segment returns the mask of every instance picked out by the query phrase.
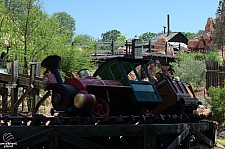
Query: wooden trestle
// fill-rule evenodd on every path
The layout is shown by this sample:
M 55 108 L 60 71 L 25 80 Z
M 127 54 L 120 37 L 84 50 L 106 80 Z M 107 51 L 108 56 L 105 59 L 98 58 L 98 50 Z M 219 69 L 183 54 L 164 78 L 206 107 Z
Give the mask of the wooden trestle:
M 64 117 L 61 115 L 49 117 L 37 114 L 38 108 L 45 99 L 52 94 L 49 90 L 40 100 L 39 98 L 39 91 L 43 89 L 40 74 L 40 63 L 30 63 L 30 75 L 19 74 L 18 63 L 13 61 L 10 74 L 6 74 L 0 73 L 0 81 L 2 101 L 2 113 L 6 113 L 6 109 L 5 107 L 8 95 L 8 90 L 11 89 L 11 115 L 4 115 L 0 116 L 1 123 L 0 130 L 0 148 L 4 148 L 7 143 L 2 139 L 4 135 L 10 133 L 14 138 L 14 144 L 8 142 L 8 145 L 13 145 L 13 148 L 23 149 L 28 148 L 43 148 L 43 147 L 51 149 L 70 148 L 92 149 L 123 148 L 154 149 L 159 148 L 164 148 L 163 145 L 167 143 L 167 149 L 182 148 L 211 148 L 215 145 L 216 133 L 216 124 L 212 121 L 200 121 L 191 123 L 183 121 L 182 123 L 168 123 L 167 119 L 158 121 L 156 121 L 155 116 L 139 116 L 135 117 L 131 116 L 123 117 L 104 117 L 100 118 L 90 117 L 83 118 L 77 117 Z M 32 94 L 32 107 L 33 111 L 30 117 L 26 116 L 22 117 L 18 115 L 18 107 L 31 92 Z M 18 89 L 25 86 L 26 90 L 22 96 L 18 97 Z

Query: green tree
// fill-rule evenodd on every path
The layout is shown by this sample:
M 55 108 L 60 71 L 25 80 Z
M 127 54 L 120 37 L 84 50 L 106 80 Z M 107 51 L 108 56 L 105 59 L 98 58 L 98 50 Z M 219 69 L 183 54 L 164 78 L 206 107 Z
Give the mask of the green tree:
M 199 37 L 199 35 L 203 35 L 204 34 L 204 30 L 200 30 L 196 33 Z
M 204 87 L 205 85 L 205 72 L 206 66 L 204 61 L 197 60 L 192 58 L 190 58 L 185 60 L 174 64 L 171 64 L 173 67 L 175 71 L 175 75 L 179 76 L 181 80 L 181 81 L 190 83 L 191 84 L 193 88 Z
M 54 18 L 49 18 L 48 14 L 42 11 L 42 3 L 39 3 L 39 1 L 29 0 L 11 0 L 10 3 L 17 3 L 18 7 L 9 8 L 5 9 L 4 14 L 7 18 L 8 30 L 7 35 L 7 39 L 12 49 L 9 54 L 9 59 L 14 61 L 18 61 L 22 67 L 22 73 L 27 74 L 28 72 L 28 63 L 34 61 L 40 61 L 44 59 L 47 55 L 54 54 L 61 54 L 66 47 L 67 36 L 64 34 L 59 34 L 61 27 L 58 21 Z
M 63 77 L 66 78 L 70 77 L 79 70 L 83 68 L 87 68 L 92 71 L 96 69 L 95 64 L 96 63 L 92 62 L 91 54 L 93 54 L 94 53 L 92 49 L 85 49 L 81 48 L 78 46 L 73 46 L 68 50 L 64 51 L 63 55 L 62 53 L 62 58 L 61 62 L 60 69 L 62 72 Z
M 215 30 L 214 35 L 213 42 L 217 48 L 221 49 L 224 45 L 225 35 L 225 11 L 224 6 L 225 8 L 225 2 L 224 0 L 220 0 L 219 3 L 219 5 L 216 12 L 216 17 L 214 26 Z
M 139 36 L 139 40 L 140 39 L 143 41 L 149 41 L 150 40 L 158 34 L 150 32 L 146 32 L 142 34 Z
M 210 87 L 209 90 L 209 94 L 211 98 L 211 99 L 208 100 L 208 102 L 211 106 L 212 114 L 212 119 L 215 120 L 220 123 L 223 122 L 224 122 L 225 114 L 225 87 L 222 88 L 218 87 Z
M 204 87 L 206 82 L 205 77 L 206 73 L 205 72 L 206 66 L 205 62 L 205 58 L 203 54 L 199 53 L 191 54 L 193 53 L 186 54 L 182 52 L 179 52 L 178 57 L 177 57 L 175 62 L 171 63 L 170 63 L 173 68 L 175 71 L 175 76 L 179 76 L 182 82 L 187 82 L 191 84 L 193 88 Z
M 199 36 L 199 34 L 190 32 L 182 32 L 182 33 L 185 37 L 189 39 L 189 40 Z
M 70 42 L 71 42 L 74 36 L 76 28 L 75 27 L 75 22 L 74 18 L 70 17 L 72 16 L 70 15 L 65 12 L 56 12 L 58 13 L 54 13 L 53 16 L 54 17 L 56 17 L 59 21 L 61 25 L 61 30 L 60 28 L 59 32 L 67 35 Z
M 113 39 L 113 41 L 117 41 L 117 39 L 121 36 L 121 32 L 117 30 L 112 30 L 108 31 L 104 33 L 102 33 L 101 38 L 102 36 L 102 41 L 105 42 L 111 42 Z
M 73 42 L 74 44 L 79 43 L 79 44 L 82 43 L 89 43 L 94 41 L 92 37 L 89 35 L 85 34 L 82 34 L 75 36 Z

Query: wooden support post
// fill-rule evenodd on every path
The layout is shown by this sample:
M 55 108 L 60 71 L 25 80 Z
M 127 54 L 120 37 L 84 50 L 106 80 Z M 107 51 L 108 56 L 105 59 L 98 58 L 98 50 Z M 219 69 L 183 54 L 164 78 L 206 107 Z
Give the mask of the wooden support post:
M 36 105 L 35 109 L 33 111 L 36 113 L 43 102 L 51 95 L 51 91 L 49 91 L 42 97 L 43 98 L 39 100 Z
M 55 126 L 54 133 L 54 149 L 58 149 L 58 145 L 59 139 L 58 140 L 59 131 L 58 126 Z
M 19 69 L 19 65 L 18 62 L 14 61 L 13 63 L 12 61 L 11 68 L 11 82 L 10 82 L 4 86 L 6 87 L 4 88 L 10 88 L 11 90 L 11 115 L 17 116 L 18 112 L 18 109 L 16 108 L 14 108 L 14 104 L 17 102 L 18 98 L 18 87 L 16 83 L 17 83 Z
M 14 103 L 14 108 L 18 108 L 18 107 L 21 103 L 27 96 L 31 91 L 31 90 L 35 87 L 31 84 L 26 90 L 24 94 L 20 97 L 21 98 Z
M 126 48 L 126 57 L 128 54 L 128 43 L 127 39 L 125 44 Z
M 132 56 L 135 58 L 143 58 L 142 52 L 143 46 L 142 41 L 139 39 L 133 39 L 132 42 Z
M 144 149 L 156 149 L 156 131 L 154 127 L 146 126 L 144 126 Z
M 40 74 L 40 62 L 31 62 L 28 64 L 31 64 L 30 75 L 30 84 L 33 84 L 34 80 L 34 79 L 37 75 L 39 78 Z M 37 110 L 35 109 L 36 107 L 37 102 L 38 104 L 39 98 L 39 90 L 34 88 L 33 89 L 31 92 L 31 95 L 30 96 L 32 100 L 32 116 L 34 116 L 35 115 Z
M 8 94 L 8 89 L 6 88 L 5 87 L 4 83 L 1 83 L 0 86 L 1 84 L 1 89 L 2 103 L 2 114 L 6 114 L 7 112 L 8 102 L 7 104 Z
M 113 39 L 111 45 L 112 49 L 111 52 L 112 50 L 112 55 L 114 55 L 114 41 Z
M 149 40 L 149 52 L 152 53 L 151 44 L 151 40 Z
M 15 88 L 11 88 L 11 115 L 17 116 L 18 114 L 18 108 L 16 107 L 15 109 L 14 104 L 16 101 L 17 103 L 18 97 L 18 87 L 16 86 Z

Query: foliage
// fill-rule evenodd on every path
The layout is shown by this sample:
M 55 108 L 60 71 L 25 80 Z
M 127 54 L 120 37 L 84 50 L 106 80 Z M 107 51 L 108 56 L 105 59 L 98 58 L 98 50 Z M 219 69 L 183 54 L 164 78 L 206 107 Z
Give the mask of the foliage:
M 8 26 L 7 39 L 9 43 L 12 50 L 8 54 L 9 60 L 18 61 L 21 66 L 22 73 L 27 74 L 28 72 L 28 63 L 34 61 L 38 61 L 42 60 L 47 56 L 51 54 L 60 53 L 58 49 L 63 50 L 66 45 L 67 38 L 65 34 L 59 34 L 59 30 L 61 29 L 59 22 L 54 18 L 49 18 L 48 15 L 41 10 L 42 6 L 38 1 L 28 0 L 30 1 L 24 0 L 11 0 L 10 3 L 18 3 L 18 7 L 14 8 L 8 7 L 4 12 L 4 16 L 7 16 L 7 22 Z
M 108 31 L 104 33 L 102 33 L 101 38 L 102 36 L 102 41 L 105 42 L 111 42 L 113 39 L 113 41 L 117 41 L 117 39 L 121 36 L 121 32 L 117 30 L 112 30 Z
M 187 32 L 182 32 L 183 35 L 190 40 L 191 39 L 192 39 L 198 36 L 198 34 L 197 33 Z
M 218 121 L 219 123 L 224 121 L 225 107 L 225 87 L 221 88 L 219 87 L 215 88 L 217 87 L 210 87 L 209 90 L 209 92 L 211 99 L 208 101 L 211 106 L 212 114 L 213 112 L 212 117 L 212 119 Z
M 56 12 L 58 13 L 54 13 L 53 16 L 54 17 L 60 22 L 61 28 L 59 31 L 60 34 L 62 34 L 62 33 L 67 35 L 69 42 L 71 42 L 73 37 L 74 37 L 75 30 L 76 30 L 75 26 L 75 22 L 74 18 L 73 18 L 68 14 L 65 12 Z
M 208 52 L 207 54 L 204 54 L 205 58 L 205 62 L 209 62 L 213 61 L 220 62 L 218 63 L 222 65 L 222 63 L 223 63 L 220 57 L 218 52 L 214 51 L 210 51 L 212 52 Z
M 62 55 L 60 56 L 62 57 L 61 62 L 60 69 L 64 78 L 68 78 L 74 75 L 72 74 L 83 68 L 88 68 L 90 70 L 95 69 L 95 63 L 93 63 L 90 55 L 91 55 L 92 52 L 93 54 L 93 50 L 83 50 L 77 46 L 73 46 L 64 51 Z
M 217 139 L 217 142 L 222 145 L 225 146 L 225 140 L 223 139 Z
M 225 0 L 220 0 L 219 3 L 219 5 L 216 12 L 216 17 L 214 25 L 215 30 L 214 33 L 213 43 L 218 47 L 216 48 L 222 48 L 224 46 L 225 34 L 225 9 L 224 11 L 225 4 Z
M 179 52 L 175 62 L 171 63 L 170 63 L 173 68 L 175 71 L 175 75 L 179 76 L 182 81 L 190 83 L 193 87 L 194 88 L 200 87 L 204 87 L 206 82 L 205 81 L 205 76 L 206 62 L 216 61 L 222 64 L 222 61 L 220 57 L 219 56 L 218 52 L 212 51 L 206 54 L 198 53 L 189 53 Z
M 126 41 L 126 36 L 128 35 L 124 34 L 125 35 L 121 34 L 117 37 L 117 38 L 116 42 L 119 43 L 125 43 Z
M 180 80 L 183 82 L 187 82 L 191 84 L 193 88 L 196 88 L 205 86 L 205 73 L 206 65 L 204 61 L 203 60 L 199 60 L 192 58 L 194 57 L 189 57 L 189 58 L 178 61 L 171 63 L 171 65 L 175 71 L 175 75 L 180 77 Z
M 85 34 L 78 34 L 80 35 L 76 35 L 74 38 L 73 43 L 76 43 L 74 44 L 79 43 L 79 44 L 83 43 L 88 44 L 86 43 L 94 42 L 93 38 L 89 35 Z
M 146 32 L 142 34 L 139 36 L 139 40 L 140 39 L 143 41 L 149 41 L 150 40 L 157 35 L 156 33 Z

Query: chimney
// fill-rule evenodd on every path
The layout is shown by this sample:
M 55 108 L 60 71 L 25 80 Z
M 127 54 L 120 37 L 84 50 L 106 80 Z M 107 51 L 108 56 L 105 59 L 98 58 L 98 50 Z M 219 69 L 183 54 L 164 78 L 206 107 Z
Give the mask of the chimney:
M 170 25 L 169 18 L 169 13 L 167 16 L 167 27 L 168 31 L 167 32 L 167 36 L 169 36 L 170 31 L 170 27 L 169 23 Z
M 164 33 L 165 35 L 166 31 L 166 26 L 163 26 L 164 30 L 163 34 Z

